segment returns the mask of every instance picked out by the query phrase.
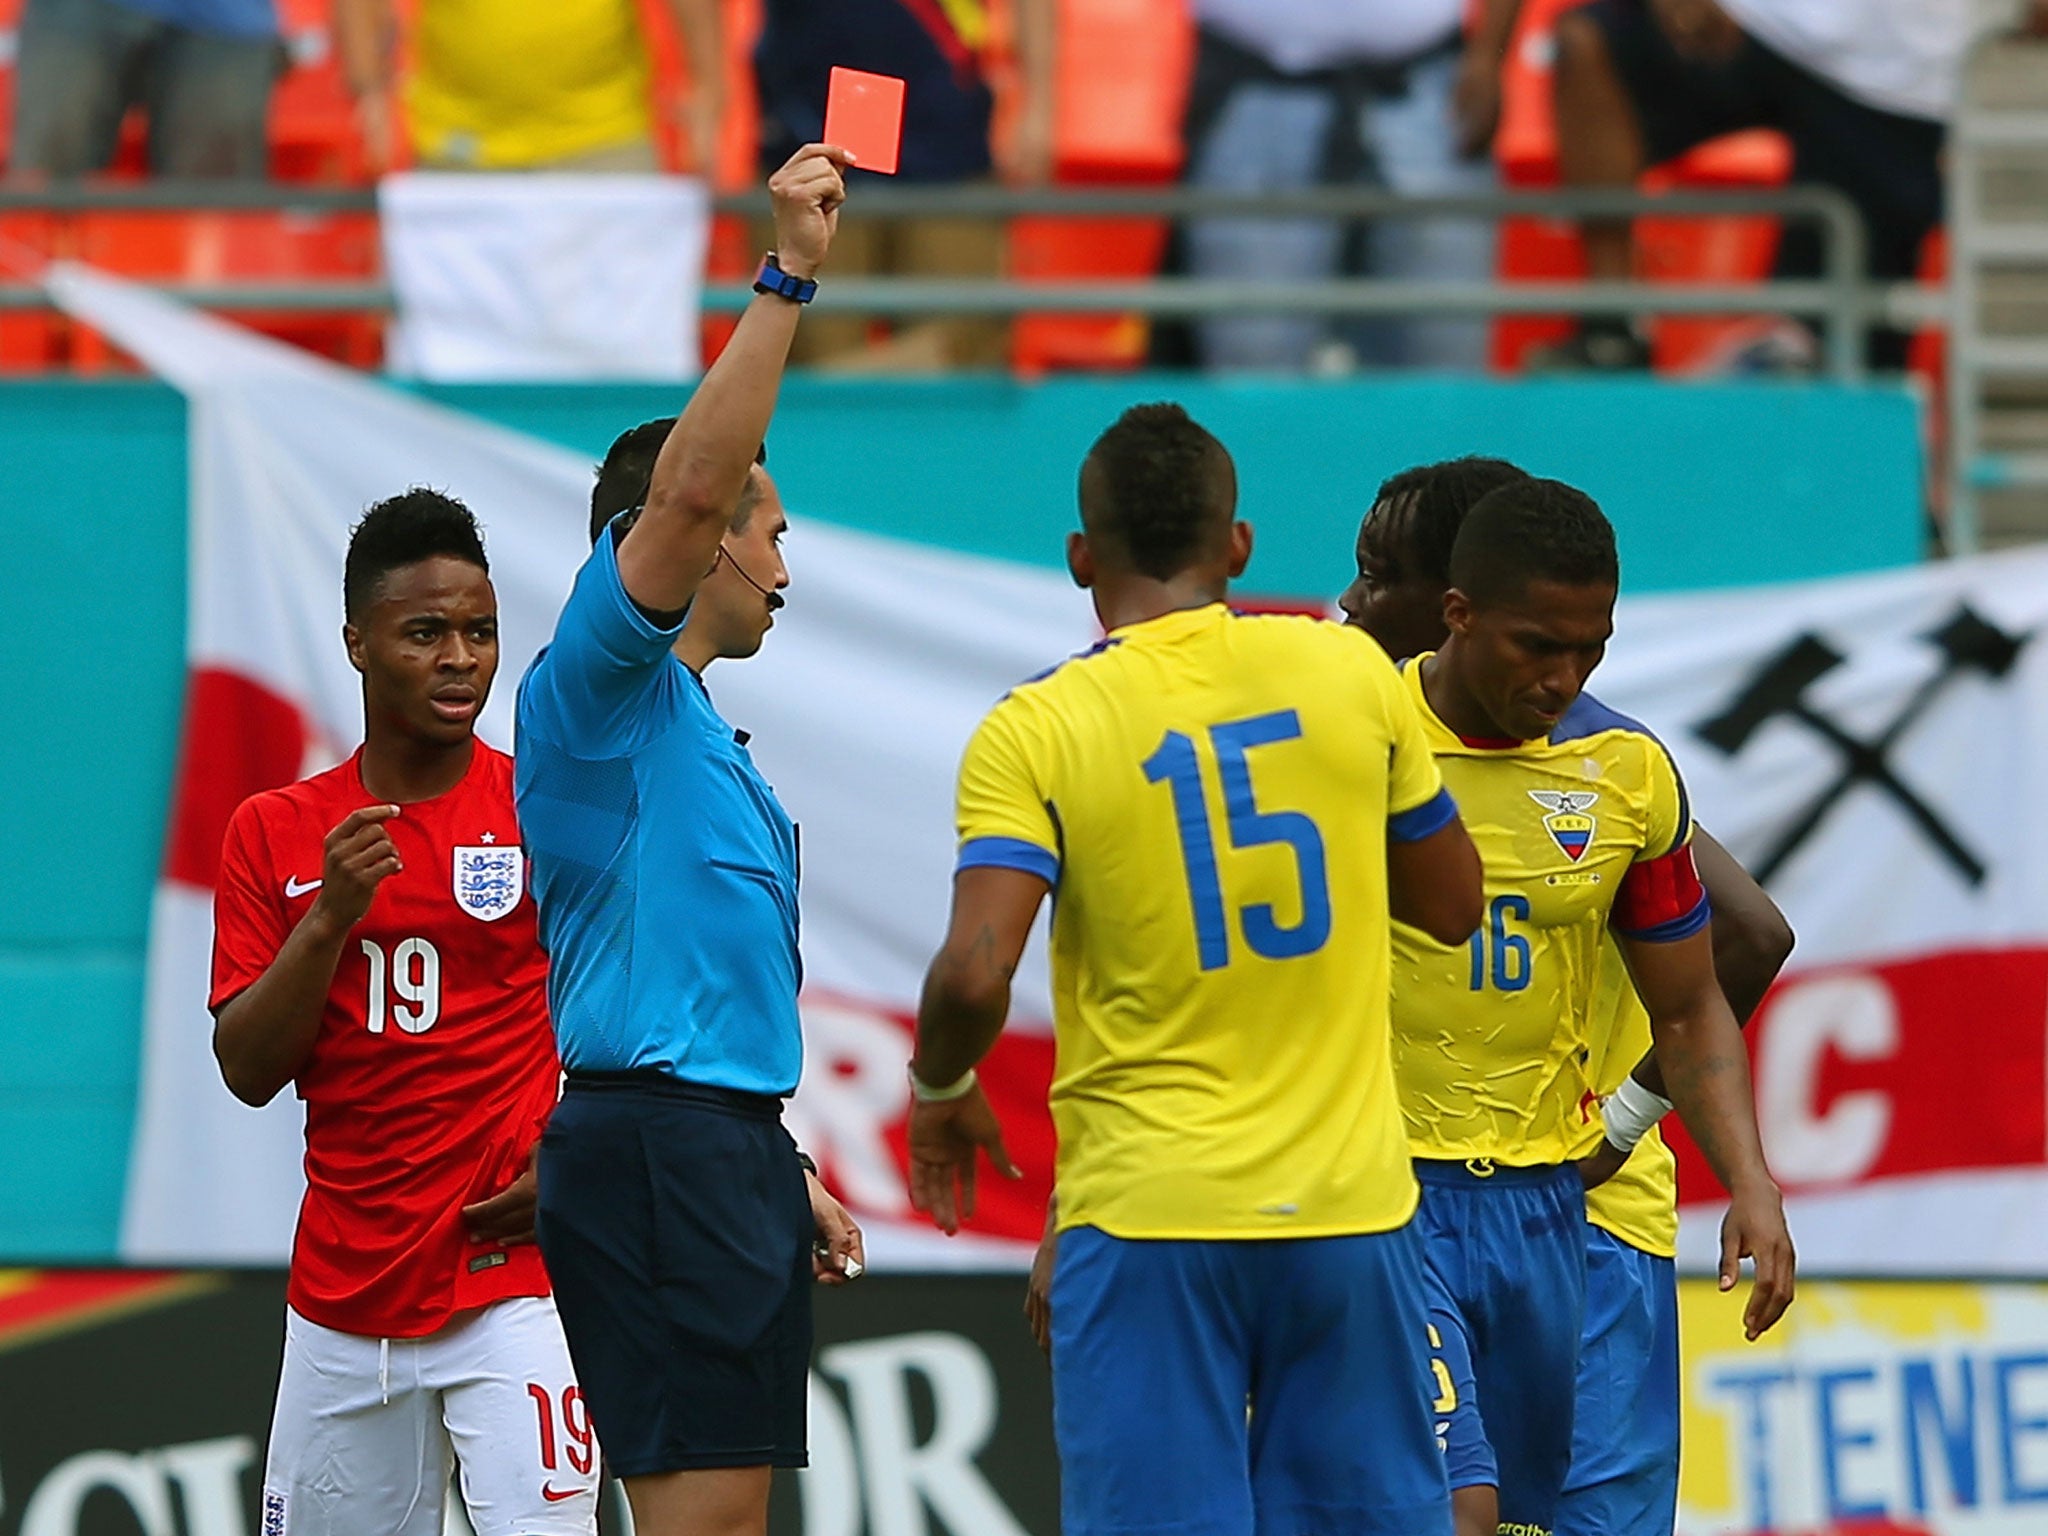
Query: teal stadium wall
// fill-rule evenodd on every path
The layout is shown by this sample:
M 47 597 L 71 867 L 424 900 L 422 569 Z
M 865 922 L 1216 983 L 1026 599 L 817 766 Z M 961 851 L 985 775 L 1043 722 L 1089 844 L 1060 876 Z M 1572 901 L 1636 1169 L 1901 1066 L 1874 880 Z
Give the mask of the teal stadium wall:
M 770 450 L 792 514 L 1003 558 L 1052 566 L 1072 517 L 1074 470 L 1093 435 L 1127 403 L 1176 397 L 1232 446 L 1258 545 L 1244 590 L 1270 595 L 1332 595 L 1346 582 L 1355 524 L 1379 479 L 1404 465 L 1481 448 L 1589 488 L 1617 522 L 1630 592 L 1781 581 L 1894 566 L 1918 559 L 1923 537 L 1917 410 L 1900 390 L 1761 385 L 1672 387 L 1642 382 L 1085 380 L 1028 386 L 995 379 L 888 383 L 798 379 L 787 387 Z M 0 795 L 10 831 L 0 882 L 0 1261 L 101 1261 L 114 1255 L 136 1083 L 146 929 L 181 707 L 186 463 L 183 402 L 169 388 L 148 382 L 0 384 Z M 433 397 L 597 457 L 619 428 L 676 408 L 680 393 L 639 386 L 436 387 Z

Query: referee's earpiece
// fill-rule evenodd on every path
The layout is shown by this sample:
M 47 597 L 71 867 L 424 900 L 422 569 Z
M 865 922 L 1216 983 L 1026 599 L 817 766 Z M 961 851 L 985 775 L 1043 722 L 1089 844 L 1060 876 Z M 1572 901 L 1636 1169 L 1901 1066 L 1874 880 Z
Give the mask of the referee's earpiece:
M 771 613 L 786 607 L 786 601 L 781 594 L 766 587 L 756 580 L 751 575 L 730 552 L 722 542 L 719 547 L 719 553 L 747 583 L 763 596 Z

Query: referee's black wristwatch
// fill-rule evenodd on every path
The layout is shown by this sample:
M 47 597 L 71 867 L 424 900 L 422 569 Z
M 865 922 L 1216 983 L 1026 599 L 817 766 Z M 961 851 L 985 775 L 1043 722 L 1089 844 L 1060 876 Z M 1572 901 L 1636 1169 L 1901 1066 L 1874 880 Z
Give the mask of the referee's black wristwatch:
M 753 283 L 754 292 L 781 297 L 801 305 L 810 303 L 817 293 L 818 283 L 814 278 L 801 278 L 784 271 L 780 265 L 776 253 L 772 252 L 765 253 Z

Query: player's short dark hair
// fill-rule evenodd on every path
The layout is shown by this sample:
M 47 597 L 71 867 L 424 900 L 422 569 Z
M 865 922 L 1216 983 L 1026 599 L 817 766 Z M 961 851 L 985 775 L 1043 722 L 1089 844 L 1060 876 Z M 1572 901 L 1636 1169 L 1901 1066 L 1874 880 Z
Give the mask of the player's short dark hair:
M 649 494 L 655 463 L 677 420 L 673 416 L 647 421 L 626 431 L 614 440 L 598 470 L 591 494 L 589 534 L 592 545 L 617 515 L 643 507 Z M 756 482 L 749 475 L 731 524 L 734 531 L 742 531 L 761 495 Z M 757 451 L 754 463 L 766 466 L 765 442 Z
M 1619 586 L 1619 564 L 1613 528 L 1593 499 L 1582 491 L 1556 480 L 1527 477 L 1501 486 L 1481 497 L 1468 511 L 1452 548 L 1449 573 L 1452 585 L 1477 602 L 1512 599 L 1531 581 L 1545 580 L 1568 586 Z
M 1469 509 L 1482 497 L 1501 486 L 1530 478 L 1527 472 L 1506 460 L 1474 454 L 1405 469 L 1383 480 L 1372 503 L 1379 516 L 1401 516 L 1406 548 L 1404 553 L 1416 574 L 1441 585 L 1450 585 L 1450 553 Z
M 1213 553 L 1227 536 L 1235 512 L 1237 487 L 1234 465 L 1222 443 L 1188 416 L 1179 404 L 1157 403 L 1130 407 L 1095 441 L 1083 463 L 1078 490 L 1082 522 L 1090 536 L 1112 542 L 1138 573 L 1160 581 L 1172 578 L 1196 560 Z
M 440 491 L 417 486 L 371 505 L 352 530 L 345 560 L 343 590 L 345 616 L 352 621 L 373 598 L 377 584 L 391 571 L 440 555 L 467 561 L 487 573 L 489 568 L 481 531 L 474 514 L 460 501 Z

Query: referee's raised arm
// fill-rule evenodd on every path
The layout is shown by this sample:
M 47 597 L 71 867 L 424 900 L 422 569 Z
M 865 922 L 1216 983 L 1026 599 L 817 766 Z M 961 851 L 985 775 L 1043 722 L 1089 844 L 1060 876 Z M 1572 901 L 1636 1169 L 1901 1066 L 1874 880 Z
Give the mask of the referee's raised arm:
M 769 181 L 777 244 L 756 285 L 758 293 L 672 430 L 655 464 L 645 507 L 618 547 L 618 572 L 627 595 L 650 613 L 677 613 L 686 608 L 711 567 L 772 416 L 801 305 L 830 247 L 846 192 L 842 172 L 852 158 L 836 146 L 811 144 L 798 151 Z

